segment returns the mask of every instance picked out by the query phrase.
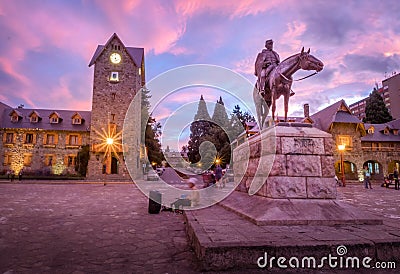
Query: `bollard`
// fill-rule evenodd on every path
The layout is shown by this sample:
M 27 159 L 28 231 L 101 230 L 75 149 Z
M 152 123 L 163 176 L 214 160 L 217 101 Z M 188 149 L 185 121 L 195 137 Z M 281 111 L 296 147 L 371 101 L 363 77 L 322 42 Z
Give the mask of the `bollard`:
M 161 208 L 161 193 L 158 191 L 150 191 L 149 196 L 149 200 L 148 213 L 153 214 L 157 214 L 160 212 Z

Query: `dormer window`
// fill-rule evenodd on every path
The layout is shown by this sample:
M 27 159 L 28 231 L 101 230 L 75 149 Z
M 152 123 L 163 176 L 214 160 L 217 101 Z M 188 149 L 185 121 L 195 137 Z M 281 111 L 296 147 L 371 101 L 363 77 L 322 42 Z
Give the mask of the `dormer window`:
M 11 117 L 11 122 L 15 123 L 18 122 L 19 118 L 17 114 L 13 114 Z
M 81 119 L 79 118 L 74 118 L 73 120 L 73 124 L 77 125 L 81 124 Z
M 11 122 L 15 123 L 19 121 L 23 117 L 22 113 L 14 109 L 9 115 L 11 120 Z
M 398 129 L 393 129 L 393 133 L 394 135 L 398 135 L 399 131 Z
M 374 127 L 370 127 L 368 130 L 368 134 L 374 134 Z
M 41 118 L 38 112 L 34 110 L 34 111 L 31 112 L 28 117 L 29 117 L 31 123 L 38 123 L 41 119 Z
M 387 135 L 389 135 L 389 129 L 387 128 L 384 129 L 384 134 Z
M 72 121 L 72 124 L 75 125 L 79 125 L 83 123 L 84 121 L 84 120 L 81 115 L 77 112 L 75 112 L 75 114 L 71 117 Z
M 49 115 L 49 119 L 51 124 L 56 124 L 61 122 L 62 120 L 62 119 L 58 113 L 56 112 L 54 112 Z
M 119 76 L 118 72 L 111 72 L 111 75 L 109 80 L 112 82 L 119 82 Z

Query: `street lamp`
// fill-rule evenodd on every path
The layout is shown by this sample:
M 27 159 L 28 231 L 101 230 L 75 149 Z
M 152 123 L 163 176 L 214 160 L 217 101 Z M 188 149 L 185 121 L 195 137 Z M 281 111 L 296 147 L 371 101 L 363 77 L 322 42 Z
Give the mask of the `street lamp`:
M 345 145 L 343 143 L 342 145 L 338 145 L 338 150 L 340 151 L 341 161 L 341 167 L 342 179 L 342 183 L 343 187 L 347 186 L 345 184 L 345 176 L 344 167 L 343 154 L 345 149 Z

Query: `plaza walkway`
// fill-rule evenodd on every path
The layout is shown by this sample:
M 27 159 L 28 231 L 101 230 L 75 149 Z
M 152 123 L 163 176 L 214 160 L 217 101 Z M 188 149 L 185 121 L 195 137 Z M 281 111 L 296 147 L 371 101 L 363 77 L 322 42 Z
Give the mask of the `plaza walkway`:
M 157 273 L 198 273 L 198 263 L 188 243 L 183 215 L 166 211 L 153 215 L 147 213 L 148 199 L 132 184 L 88 184 L 66 183 L 49 184 L 24 182 L 16 183 L 1 182 L 0 187 L 0 273 Z M 400 219 L 400 191 L 378 187 L 371 190 L 364 189 L 361 185 L 349 185 L 344 188 L 339 188 L 339 198 L 386 218 L 385 222 L 397 223 Z M 247 273 L 244 269 L 237 272 L 229 269 L 229 273 Z M 251 269 L 252 273 L 264 272 Z M 214 219 L 218 216 L 210 216 Z

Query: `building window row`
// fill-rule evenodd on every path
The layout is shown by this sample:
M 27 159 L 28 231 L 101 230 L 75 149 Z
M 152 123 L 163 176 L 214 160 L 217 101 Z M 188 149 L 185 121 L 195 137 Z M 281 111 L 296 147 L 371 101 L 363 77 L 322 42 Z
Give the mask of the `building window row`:
M 74 146 L 78 146 L 82 145 L 82 135 L 80 134 L 67 134 L 66 137 L 65 141 L 65 145 Z M 58 144 L 59 142 L 59 135 L 54 133 L 48 133 L 43 136 L 43 145 L 46 146 L 54 146 Z M 12 145 L 17 143 L 17 133 L 11 132 L 6 132 L 3 136 L 3 144 L 6 145 Z M 37 135 L 39 134 L 33 133 L 25 133 L 22 137 L 22 143 L 24 144 L 28 144 L 32 145 L 37 144 Z
M 56 165 L 57 163 L 55 154 L 45 154 L 44 157 L 43 162 L 44 166 L 46 166 L 50 167 Z M 9 153 L 5 153 L 4 156 L 4 161 L 3 165 L 6 166 L 11 166 L 13 162 L 19 161 L 18 160 L 18 156 L 15 154 Z M 76 159 L 77 159 L 76 155 L 70 154 L 72 155 L 68 155 L 64 156 L 64 160 L 63 162 L 64 166 L 69 167 L 74 167 L 76 163 Z M 19 159 L 23 160 L 23 166 L 26 167 L 30 167 L 32 164 L 33 154 L 29 153 L 24 153 L 22 158 Z

